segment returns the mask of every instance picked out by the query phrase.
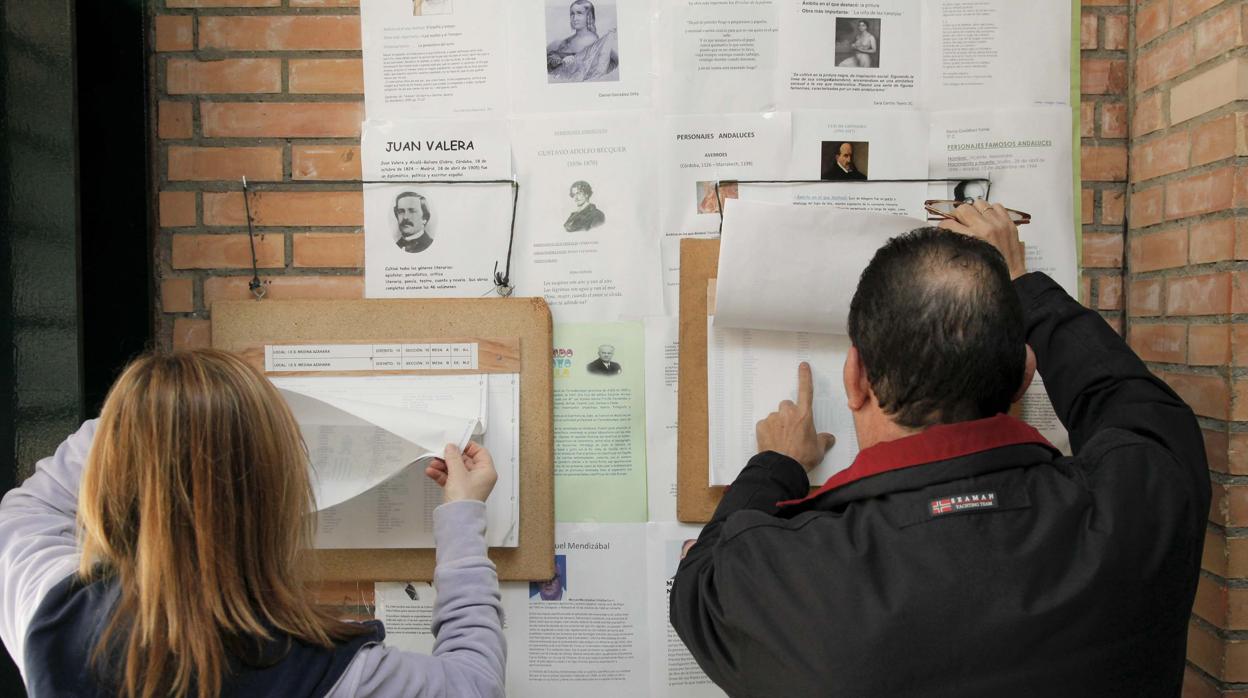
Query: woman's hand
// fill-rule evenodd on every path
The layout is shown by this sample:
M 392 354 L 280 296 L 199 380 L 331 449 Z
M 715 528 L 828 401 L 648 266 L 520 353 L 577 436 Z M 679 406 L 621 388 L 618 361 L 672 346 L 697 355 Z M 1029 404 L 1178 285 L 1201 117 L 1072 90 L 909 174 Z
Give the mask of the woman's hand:
M 491 456 L 487 449 L 470 441 L 462 454 L 454 444 L 446 444 L 443 458 L 434 458 L 425 471 L 426 475 L 444 488 L 444 501 L 449 502 L 465 500 L 486 501 L 497 480 L 497 473 L 494 467 Z

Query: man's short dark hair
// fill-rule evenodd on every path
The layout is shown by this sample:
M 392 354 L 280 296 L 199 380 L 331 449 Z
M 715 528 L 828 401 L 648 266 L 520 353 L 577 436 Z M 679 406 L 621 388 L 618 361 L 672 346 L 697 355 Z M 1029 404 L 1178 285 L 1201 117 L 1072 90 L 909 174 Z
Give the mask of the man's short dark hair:
M 850 307 L 848 333 L 865 366 L 869 381 L 883 411 L 902 427 L 914 428 L 984 418 L 1006 411 L 1021 385 L 1026 356 L 1023 313 L 1002 255 L 985 241 L 933 227 L 924 227 L 889 240 L 875 255 L 861 276 Z
M 572 183 L 569 190 L 576 190 L 578 189 L 584 193 L 587 198 L 593 197 L 593 190 L 590 184 L 587 181 L 579 180 Z
M 396 196 L 394 206 L 395 217 L 398 218 L 399 202 L 402 198 L 413 197 L 419 200 L 421 207 L 423 220 L 427 223 L 431 216 L 425 197 L 417 192 L 409 191 L 405 191 Z

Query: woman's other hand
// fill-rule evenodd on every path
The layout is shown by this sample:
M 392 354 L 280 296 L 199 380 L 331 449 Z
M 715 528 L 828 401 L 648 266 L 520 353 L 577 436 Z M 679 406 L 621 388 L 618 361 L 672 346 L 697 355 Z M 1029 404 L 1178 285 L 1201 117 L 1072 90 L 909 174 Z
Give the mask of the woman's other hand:
M 446 444 L 443 458 L 434 458 L 425 471 L 426 475 L 444 488 L 444 501 L 449 502 L 465 500 L 486 501 L 497 480 L 497 474 L 490 454 L 487 449 L 470 441 L 462 453 L 454 444 Z

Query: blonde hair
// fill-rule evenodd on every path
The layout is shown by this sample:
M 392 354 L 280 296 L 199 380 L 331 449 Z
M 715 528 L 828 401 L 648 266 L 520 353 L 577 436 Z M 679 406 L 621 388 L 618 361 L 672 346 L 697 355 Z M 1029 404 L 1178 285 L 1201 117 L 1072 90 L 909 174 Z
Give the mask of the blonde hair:
M 211 696 L 219 694 L 232 658 L 258 652 L 262 642 L 281 634 L 321 647 L 367 632 L 366 627 L 339 621 L 315 606 L 305 587 L 299 556 L 311 538 L 314 522 L 306 449 L 295 421 L 275 388 L 257 371 L 232 354 L 212 349 L 144 356 L 129 365 L 111 389 L 102 410 L 82 481 L 78 519 L 83 540 L 79 577 L 88 581 L 113 574 L 120 591 L 116 608 L 92 655 L 94 663 L 113 655 L 124 663 L 112 670 L 123 696 L 190 695 Z

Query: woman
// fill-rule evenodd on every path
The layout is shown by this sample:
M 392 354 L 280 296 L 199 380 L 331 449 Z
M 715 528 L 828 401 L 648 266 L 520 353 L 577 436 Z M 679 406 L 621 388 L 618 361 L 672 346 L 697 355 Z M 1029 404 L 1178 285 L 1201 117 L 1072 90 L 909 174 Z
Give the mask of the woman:
M 570 186 L 569 196 L 573 201 L 574 209 L 565 222 L 565 230 L 569 232 L 589 230 L 605 223 L 605 214 L 589 201 L 593 194 L 592 188 L 587 181 L 576 181 Z
M 854 54 L 840 62 L 838 66 L 847 67 L 859 67 L 868 68 L 875 67 L 875 57 L 877 53 L 877 44 L 876 37 L 869 32 L 869 27 L 866 21 L 860 20 L 856 24 L 857 32 L 850 46 Z
M 547 46 L 548 82 L 618 81 L 618 46 L 616 30 L 612 29 L 600 38 L 597 32 L 594 6 L 590 0 L 574 0 L 569 8 L 570 24 L 574 34 L 560 41 L 553 42 Z
M 143 357 L 130 364 L 112 388 L 98 420 L 88 421 L 0 503 L 0 635 L 20 668 L 31 695 L 211 696 L 222 695 L 369 696 L 502 695 L 504 655 L 497 578 L 485 551 L 485 501 L 497 477 L 487 450 L 471 445 L 462 455 L 452 446 L 425 473 L 444 488 L 445 503 L 433 512 L 438 561 L 434 580 L 439 596 L 433 621 L 439 637 L 433 657 L 384 648 L 381 623 L 344 623 L 315 607 L 299 563 L 314 525 L 306 449 L 297 425 L 273 385 L 231 353 L 205 350 Z

